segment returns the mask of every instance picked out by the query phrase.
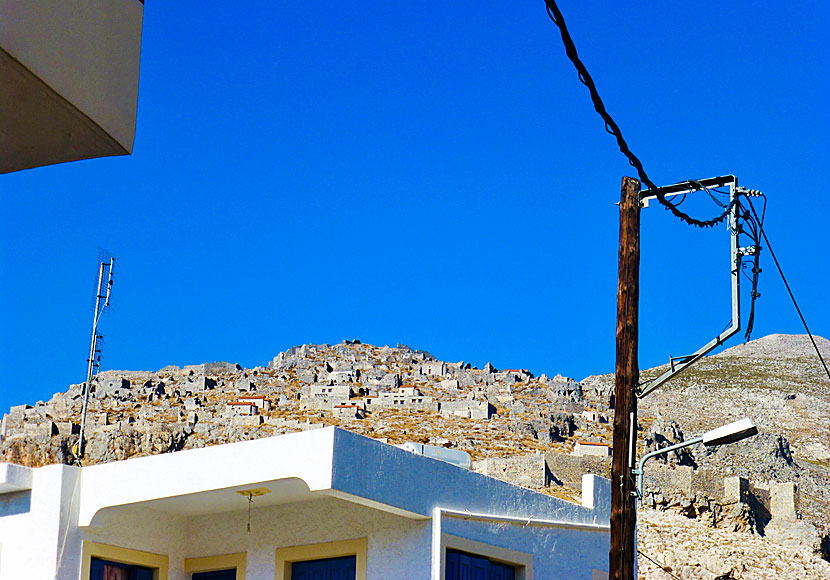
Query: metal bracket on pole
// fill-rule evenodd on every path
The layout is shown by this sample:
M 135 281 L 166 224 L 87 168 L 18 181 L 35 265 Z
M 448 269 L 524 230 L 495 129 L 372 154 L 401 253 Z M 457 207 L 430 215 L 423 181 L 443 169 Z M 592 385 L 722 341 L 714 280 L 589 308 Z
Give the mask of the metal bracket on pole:
M 647 190 L 640 193 L 640 201 L 643 207 L 648 207 L 648 201 L 657 197 L 658 192 L 667 195 L 680 195 L 717 187 L 728 187 L 731 206 L 729 221 L 729 228 L 731 236 L 731 247 L 730 256 L 732 317 L 730 326 L 716 337 L 692 354 L 679 357 L 671 357 L 669 369 L 655 379 L 637 387 L 636 394 L 638 398 L 644 397 L 691 366 L 740 330 L 740 279 L 741 257 L 750 248 L 740 248 L 738 244 L 739 229 L 738 224 L 739 210 L 736 198 L 741 192 L 737 186 L 737 178 L 733 175 L 724 176 L 693 181 L 687 181 L 653 190 Z
M 643 496 L 643 484 L 644 464 L 653 457 L 669 453 L 673 451 L 703 442 L 703 437 L 699 436 L 692 439 L 673 445 L 658 449 L 647 454 L 642 457 L 637 468 L 631 468 L 631 475 L 636 477 L 636 484 L 631 494 L 641 501 Z

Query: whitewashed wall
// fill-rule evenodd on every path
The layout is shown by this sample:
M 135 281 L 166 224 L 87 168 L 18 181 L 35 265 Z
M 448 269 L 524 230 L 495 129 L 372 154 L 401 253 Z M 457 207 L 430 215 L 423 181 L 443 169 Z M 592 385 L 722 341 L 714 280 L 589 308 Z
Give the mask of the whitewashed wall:
M 241 552 L 248 552 L 248 579 L 274 579 L 275 548 L 368 537 L 367 572 L 368 578 L 378 580 L 394 578 L 429 578 L 430 524 L 429 520 L 414 520 L 333 498 L 316 500 L 252 510 L 251 533 L 246 533 L 247 511 L 193 517 L 187 523 L 185 557 L 193 557 Z M 405 570 L 412 576 L 400 576 L 400 570 Z M 180 580 L 172 575 L 170 580 Z
M 442 532 L 491 545 L 521 552 L 533 554 L 533 580 L 591 580 L 591 569 L 607 570 L 610 544 L 608 532 L 604 532 L 511 523 L 490 523 L 475 521 L 468 521 L 444 516 L 442 520 Z
M 66 531 L 74 528 L 75 515 L 71 511 L 77 509 L 77 501 L 73 504 L 71 500 L 74 492 L 76 499 L 79 491 L 77 483 L 81 472 L 78 468 L 61 465 L 52 465 L 32 470 L 32 489 L 0 496 L 0 568 L 0 580 L 49 579 L 56 577 L 60 548 Z

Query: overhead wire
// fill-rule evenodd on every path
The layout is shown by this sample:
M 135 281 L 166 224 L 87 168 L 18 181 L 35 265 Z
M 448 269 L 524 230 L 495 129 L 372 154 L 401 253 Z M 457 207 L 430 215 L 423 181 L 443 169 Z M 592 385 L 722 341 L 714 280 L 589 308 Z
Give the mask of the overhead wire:
M 619 127 L 608 112 L 598 92 L 595 82 L 578 55 L 576 47 L 568 30 L 562 14 L 554 0 L 545 0 L 547 14 L 559 30 L 566 54 L 576 69 L 579 79 L 587 88 L 596 111 L 604 121 L 606 131 L 615 137 L 620 150 L 637 172 L 641 182 L 654 192 L 659 203 L 685 223 L 698 227 L 711 227 L 723 222 L 740 202 L 741 195 L 734 196 L 728 204 L 724 204 L 713 195 L 709 188 L 698 182 L 689 182 L 707 191 L 710 197 L 722 208 L 722 212 L 715 217 L 707 220 L 699 220 L 682 211 L 677 207 L 683 202 L 675 203 L 669 201 L 661 190 L 648 176 L 639 158 L 633 153 L 625 140 Z M 755 242 L 753 272 L 752 304 L 746 334 L 747 341 L 751 333 L 754 320 L 754 300 L 761 295 L 757 293 L 758 275 L 761 271 L 759 264 L 760 243 L 762 238 L 769 249 L 777 268 L 829 379 L 830 372 L 809 329 L 769 242 L 763 227 L 763 216 L 758 215 L 748 195 L 745 195 L 751 211 L 744 211 L 741 216 L 750 229 L 749 234 Z M 765 214 L 766 198 L 763 213 Z
M 686 199 L 688 192 L 683 192 L 682 196 L 680 200 L 681 201 L 675 201 L 671 202 L 676 206 L 674 207 L 679 207 Z
M 671 577 L 677 580 L 681 580 L 681 578 L 674 574 L 671 568 L 662 564 L 661 564 L 638 549 L 637 553 L 645 558 L 655 565 L 659 567 L 661 571 L 668 573 Z
M 791 299 L 814 348 L 817 355 L 829 379 L 830 379 L 830 370 L 820 351 L 816 342 L 808 326 L 801 310 L 771 245 L 768 237 L 763 227 L 762 223 L 759 223 L 759 232 L 765 243 L 771 255 Z M 753 203 L 748 196 L 747 199 L 750 209 L 756 220 L 759 219 Z
M 619 127 L 608 112 L 599 94 L 593 79 L 585 66 L 580 59 L 561 12 L 554 0 L 545 0 L 548 16 L 558 28 L 568 57 L 576 68 L 579 79 L 588 89 L 596 111 L 604 121 L 606 131 L 615 137 L 620 150 L 627 158 L 630 164 L 636 169 L 641 182 L 655 192 L 657 200 L 668 210 L 685 223 L 698 227 L 711 227 L 722 222 L 727 218 L 738 198 L 733 199 L 718 216 L 707 220 L 699 220 L 682 211 L 666 197 L 648 176 L 639 158 L 633 153 L 625 140 Z
M 741 203 L 738 210 L 740 222 L 739 232 L 749 236 L 752 240 L 753 244 L 752 262 L 740 262 L 741 271 L 752 285 L 750 294 L 751 302 L 745 335 L 745 340 L 750 340 L 754 325 L 755 304 L 760 295 L 758 288 L 759 275 L 762 270 L 760 266 L 760 256 L 762 249 L 761 240 L 759 232 L 762 226 L 766 208 L 766 198 L 764 197 L 764 208 L 760 217 L 753 216 L 752 212 Z M 745 271 L 750 264 L 752 268 L 750 277 Z

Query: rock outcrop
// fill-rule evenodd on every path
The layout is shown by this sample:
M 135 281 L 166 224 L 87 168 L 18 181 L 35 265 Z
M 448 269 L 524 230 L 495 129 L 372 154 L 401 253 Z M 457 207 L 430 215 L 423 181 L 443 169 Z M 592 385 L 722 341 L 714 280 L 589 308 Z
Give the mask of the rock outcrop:
M 227 362 L 165 367 L 157 371 L 109 371 L 99 374 L 92 386 L 86 420 L 84 465 L 335 425 L 392 443 L 417 442 L 467 450 L 478 471 L 567 499 L 577 498 L 583 472 L 609 475 L 610 457 L 576 455 L 575 448 L 606 450 L 611 441 L 613 376 L 596 376 L 580 381 L 561 376 L 536 375 L 524 369 L 477 368 L 466 362 L 442 362 L 428 352 L 404 346 L 376 347 L 353 340 L 334 345 L 299 345 L 277 355 L 265 366 L 249 369 Z M 733 348 L 706 359 L 640 403 L 638 454 L 661 448 L 745 415 L 754 419 L 761 433 L 750 440 L 710 450 L 688 447 L 649 464 L 646 470 L 640 532 L 642 551 L 661 565 L 640 558 L 641 578 L 725 579 L 732 578 L 824 578 L 830 534 L 830 385 L 810 353 L 805 338 L 776 335 Z M 84 385 L 73 385 L 45 402 L 12 407 L 0 423 L 1 460 L 33 466 L 77 461 Z M 830 341 L 819 340 L 830 359 Z M 663 368 L 643 372 L 644 377 L 656 376 Z

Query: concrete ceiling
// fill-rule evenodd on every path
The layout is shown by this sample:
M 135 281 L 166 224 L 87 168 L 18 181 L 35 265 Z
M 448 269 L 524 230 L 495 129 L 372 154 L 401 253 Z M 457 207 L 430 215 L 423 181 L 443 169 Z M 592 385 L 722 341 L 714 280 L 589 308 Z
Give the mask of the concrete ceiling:
M 0 48 L 0 173 L 6 173 L 40 166 L 105 156 L 124 155 L 130 153 L 96 124 L 5 51 Z
M 321 497 L 321 493 L 310 491 L 304 480 L 297 478 L 288 478 L 278 480 L 178 496 L 124 505 L 126 508 L 144 507 L 171 515 L 182 516 L 192 516 L 248 509 L 248 497 L 238 491 L 268 489 L 270 493 L 255 496 L 253 506 L 258 508 L 268 506 L 309 500 Z M 120 508 L 114 507 L 107 509 L 116 510 Z

